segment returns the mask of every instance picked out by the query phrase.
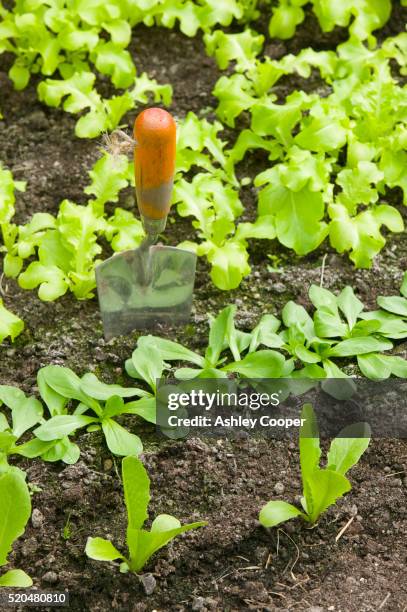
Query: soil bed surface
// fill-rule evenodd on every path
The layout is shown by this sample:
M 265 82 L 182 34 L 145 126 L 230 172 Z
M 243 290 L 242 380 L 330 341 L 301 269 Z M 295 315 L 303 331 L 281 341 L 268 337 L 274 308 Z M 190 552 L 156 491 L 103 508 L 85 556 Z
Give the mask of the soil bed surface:
M 122 421 L 141 436 L 145 444 L 144 459 L 152 481 L 151 515 L 164 512 L 176 515 L 181 521 L 208 520 L 208 527 L 187 534 L 153 557 L 146 570 L 156 577 L 156 589 L 148 597 L 136 576 L 120 574 L 117 567 L 87 559 L 83 552 L 88 535 L 109 538 L 120 548 L 125 540 L 125 515 L 117 466 L 98 434 L 81 434 L 78 441 L 82 453 L 77 465 L 50 464 L 40 461 L 20 462 L 27 469 L 29 481 L 41 489 L 32 497 L 37 520 L 29 523 L 24 537 L 17 542 L 10 562 L 26 571 L 40 589 L 69 590 L 71 611 L 234 610 L 293 610 L 357 612 L 380 610 L 395 612 L 407 611 L 407 446 L 404 440 L 374 440 L 358 466 L 351 473 L 352 493 L 330 509 L 312 531 L 299 521 L 268 532 L 258 525 L 257 514 L 266 501 L 279 497 L 296 504 L 301 489 L 297 440 L 287 442 L 250 438 L 232 441 L 190 439 L 181 443 L 158 440 L 153 429 L 128 416 Z M 157 330 L 157 334 L 179 341 L 198 351 L 205 345 L 208 312 L 215 314 L 230 302 L 238 305 L 237 325 L 244 330 L 252 327 L 264 311 L 279 315 L 282 305 L 291 298 L 308 307 L 308 285 L 320 282 L 324 261 L 324 286 L 335 291 L 350 283 L 366 305 L 373 309 L 376 296 L 397 293 L 407 262 L 407 244 L 404 235 L 392 236 L 371 270 L 355 270 L 350 262 L 325 246 L 301 260 L 275 242 L 254 242 L 250 249 L 252 273 L 235 292 L 221 292 L 209 281 L 207 264 L 199 260 L 191 324 L 184 329 Z M 0 56 L 0 107 L 4 115 L 0 133 L 1 158 L 17 180 L 27 180 L 27 192 L 18 196 L 17 222 L 26 222 L 35 211 L 56 212 L 62 198 L 84 203 L 83 189 L 88 182 L 87 172 L 99 155 L 94 141 L 83 141 L 74 137 L 75 118 L 59 110 L 47 108 L 36 100 L 35 82 L 22 92 L 14 92 L 7 76 L 11 58 Z M 137 333 L 105 343 L 96 299 L 78 303 L 70 294 L 53 303 L 42 303 L 33 291 L 22 291 L 15 282 L 2 278 L 4 303 L 25 320 L 26 329 L 13 345 L 4 343 L 0 350 L 0 383 L 13 384 L 34 393 L 38 368 L 52 363 L 71 367 L 79 374 L 92 370 L 107 382 L 119 381 L 131 385 L 122 367 L 136 345 Z M 173 113 L 178 117 L 216 104 L 210 93 L 219 75 L 213 60 L 206 57 L 200 36 L 190 40 L 175 31 L 137 27 L 131 48 L 140 74 L 144 70 L 161 82 L 171 82 L 174 89 Z M 291 42 L 270 46 L 269 53 L 276 56 L 317 43 L 323 48 L 333 48 L 343 37 L 342 30 L 324 37 L 309 19 Z M 168 244 L 195 238 L 191 223 L 173 215 L 176 222 L 168 225 Z M 243 176 L 259 171 L 268 161 L 258 154 L 241 171 Z M 247 219 L 255 212 L 255 191 L 247 189 L 243 195 Z M 397 11 L 383 33 L 394 34 L 402 27 L 403 20 Z M 264 253 L 278 257 L 280 272 L 268 271 Z M 134 204 L 131 189 L 121 195 L 119 206 L 130 209 Z M 298 86 L 298 81 L 288 79 L 282 83 L 281 96 Z M 337 543 L 335 537 L 352 517 L 351 524 Z M 396 352 L 407 358 L 407 347 L 399 345 Z M 401 201 L 400 194 L 394 189 L 394 202 Z

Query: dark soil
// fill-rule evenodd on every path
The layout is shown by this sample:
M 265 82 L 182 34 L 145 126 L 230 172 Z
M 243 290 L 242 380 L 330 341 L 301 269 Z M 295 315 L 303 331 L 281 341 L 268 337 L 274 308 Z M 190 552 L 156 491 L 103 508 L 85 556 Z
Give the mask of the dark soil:
M 38 526 L 29 525 L 11 557 L 11 565 L 28 571 L 38 588 L 70 591 L 70 610 L 79 611 L 266 610 L 297 610 L 347 612 L 375 611 L 402 612 L 407 610 L 407 475 L 407 442 L 377 439 L 351 474 L 353 491 L 328 512 L 312 531 L 298 521 L 267 532 L 256 523 L 259 510 L 267 500 L 280 496 L 295 503 L 301 491 L 296 440 L 291 443 L 268 440 L 162 442 L 155 438 L 153 428 L 145 428 L 145 459 L 152 481 L 152 513 L 168 512 L 185 521 L 206 519 L 209 526 L 184 536 L 154 557 L 147 568 L 158 580 L 154 593 L 147 597 L 136 576 L 120 574 L 116 566 L 88 560 L 83 553 L 87 535 L 109 537 L 123 550 L 125 521 L 119 476 L 120 463 L 111 457 L 98 434 L 84 434 L 78 438 L 82 451 L 79 463 L 70 467 L 35 461 L 24 463 L 29 481 L 42 489 L 32 495 Z M 368 307 L 374 308 L 376 295 L 397 293 L 407 262 L 406 235 L 392 236 L 371 270 L 355 270 L 350 262 L 325 246 L 301 260 L 275 242 L 253 242 L 250 248 L 252 273 L 235 292 L 222 293 L 209 282 L 207 265 L 199 260 L 192 323 L 184 329 L 159 330 L 162 334 L 199 350 L 205 342 L 208 313 L 216 313 L 229 302 L 238 305 L 238 325 L 243 329 L 251 327 L 263 312 L 280 313 L 281 307 L 289 298 L 307 306 L 309 285 L 320 280 L 324 263 L 324 286 L 336 290 L 350 283 Z M 56 212 L 62 198 L 84 203 L 83 188 L 88 182 L 87 173 L 99 154 L 95 142 L 74 138 L 75 117 L 37 102 L 34 82 L 23 92 L 14 92 L 7 76 L 11 58 L 0 56 L 0 107 L 4 115 L 0 131 L 0 157 L 18 180 L 28 180 L 27 193 L 17 195 L 17 222 L 26 222 L 34 211 Z M 2 286 L 5 304 L 25 320 L 26 329 L 13 345 L 5 343 L 0 348 L 0 383 L 18 385 L 28 392 L 36 392 L 36 370 L 50 363 L 69 366 L 79 374 L 93 369 L 108 383 L 120 378 L 128 384 L 122 365 L 136 344 L 137 334 L 104 343 L 96 299 L 80 302 L 70 295 L 48 305 L 3 277 Z M 215 104 L 211 91 L 219 75 L 213 60 L 206 57 L 200 36 L 191 40 L 174 31 L 137 27 L 132 48 L 138 69 L 174 86 L 173 112 L 177 117 Z M 323 37 L 310 17 L 291 42 L 267 45 L 267 52 L 277 55 L 295 51 L 319 41 L 320 48 L 333 48 L 343 37 L 342 30 Z M 168 231 L 169 245 L 194 236 L 190 222 L 177 218 Z M 255 211 L 255 193 L 249 186 L 243 194 L 248 219 Z M 401 30 L 404 21 L 398 8 L 386 30 L 386 36 Z M 244 176 L 258 170 L 266 161 L 260 155 L 240 169 Z M 130 416 L 123 420 L 129 429 L 140 433 L 140 424 Z M 131 191 L 123 193 L 119 206 L 132 207 Z M 272 254 L 275 271 L 268 271 L 264 253 Z M 337 543 L 335 537 L 350 518 L 354 519 Z M 399 192 L 390 193 L 393 203 L 402 202 Z M 298 84 L 287 80 L 284 94 Z

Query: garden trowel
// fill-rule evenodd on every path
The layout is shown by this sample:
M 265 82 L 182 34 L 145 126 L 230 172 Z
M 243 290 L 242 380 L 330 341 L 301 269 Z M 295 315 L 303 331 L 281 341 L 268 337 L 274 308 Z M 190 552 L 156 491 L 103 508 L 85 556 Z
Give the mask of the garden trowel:
M 182 249 L 155 244 L 159 235 L 165 228 L 167 216 L 170 208 L 175 168 L 176 134 L 175 122 L 169 113 L 159 108 L 151 108 L 142 112 L 136 119 L 134 129 L 135 144 L 134 157 L 137 202 L 146 236 L 138 249 L 118 253 L 96 267 L 97 288 L 105 335 L 106 339 L 125 334 L 134 329 L 153 328 L 159 323 L 178 324 L 187 323 L 190 313 L 195 274 L 196 254 Z

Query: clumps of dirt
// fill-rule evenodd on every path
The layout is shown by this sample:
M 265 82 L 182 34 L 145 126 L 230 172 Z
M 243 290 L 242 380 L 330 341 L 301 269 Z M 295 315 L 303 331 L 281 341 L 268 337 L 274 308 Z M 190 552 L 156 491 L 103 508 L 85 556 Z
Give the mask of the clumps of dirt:
M 104 611 L 108 602 L 113 610 L 264 610 L 311 609 L 319 605 L 324 610 L 355 612 L 376 610 L 389 593 L 387 610 L 402 612 L 407 599 L 404 534 L 407 527 L 406 495 L 407 449 L 405 441 L 374 441 L 359 465 L 351 471 L 352 492 L 326 513 L 315 528 L 309 529 L 301 520 L 288 523 L 278 529 L 265 530 L 257 523 L 258 511 L 270 499 L 283 499 L 298 504 L 301 491 L 297 443 L 250 438 L 232 441 L 190 439 L 183 442 L 168 442 L 145 452 L 144 460 L 152 481 L 150 519 L 160 512 L 175 514 L 181 521 L 208 520 L 208 526 L 179 538 L 152 558 L 145 570 L 153 574 L 157 585 L 149 597 L 136 576 L 120 574 L 117 563 L 109 564 L 88 560 L 83 553 L 88 535 L 109 538 L 124 552 L 126 518 L 117 466 L 97 439 L 86 433 L 79 440 L 82 451 L 79 463 L 71 467 L 35 462 L 27 464 L 29 481 L 42 489 L 33 495 L 33 507 L 37 509 L 24 537 L 17 544 L 11 562 L 29 573 L 38 587 L 70 590 L 70 610 Z

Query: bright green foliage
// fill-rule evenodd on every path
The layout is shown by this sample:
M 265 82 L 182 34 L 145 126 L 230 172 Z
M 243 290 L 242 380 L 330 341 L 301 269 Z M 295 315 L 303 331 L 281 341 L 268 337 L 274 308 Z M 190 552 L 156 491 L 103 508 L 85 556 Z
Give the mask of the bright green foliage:
M 290 519 L 300 516 L 305 520 L 312 524 L 317 522 L 321 514 L 325 511 L 347 492 L 351 490 L 351 485 L 345 474 L 356 464 L 370 443 L 369 426 L 363 423 L 357 423 L 343 429 L 332 442 L 327 457 L 327 463 L 326 468 L 320 468 L 320 462 L 321 452 L 317 422 L 313 409 L 310 404 L 305 404 L 301 413 L 302 425 L 300 432 L 300 460 L 303 490 L 303 496 L 301 500 L 302 510 L 286 502 L 280 501 L 270 501 L 262 509 L 259 516 L 260 523 L 265 527 L 273 527 Z
M 21 268 L 21 260 L 15 247 L 15 243 L 18 232 L 18 228 L 12 221 L 15 211 L 15 191 L 25 191 L 25 182 L 14 181 L 12 174 L 9 170 L 4 169 L 0 162 L 0 233 L 3 244 L 0 248 L 0 252 L 5 252 L 4 269 L 5 273 L 9 274 L 15 271 L 18 273 Z
M 32 438 L 22 444 L 18 444 L 19 439 L 30 430 L 37 425 L 44 422 L 42 403 L 34 397 L 27 397 L 22 390 L 12 386 L 0 385 L 0 403 L 3 407 L 0 413 L 0 473 L 10 471 L 22 473 L 20 469 L 9 465 L 8 458 L 13 455 L 18 455 L 29 458 L 40 457 L 46 461 L 54 461 L 61 460 L 67 464 L 76 462 L 79 456 L 79 448 L 70 442 L 68 438 L 43 441 L 36 438 Z
M 153 554 L 166 545 L 178 535 L 187 531 L 207 525 L 204 521 L 186 524 L 182 526 L 179 520 L 170 515 L 164 514 L 158 515 L 152 522 L 150 531 L 142 528 L 148 516 L 148 507 L 150 500 L 150 481 L 147 473 L 141 461 L 135 457 L 129 456 L 122 460 L 122 476 L 127 516 L 127 524 L 126 541 L 129 555 L 126 557 L 116 549 L 110 541 L 100 537 L 88 538 L 85 551 L 88 557 L 100 561 L 108 561 L 121 560 L 120 571 L 124 573 L 129 571 L 139 573 Z
M 221 182 L 216 176 L 201 173 L 196 175 L 191 182 L 181 179 L 176 183 L 174 191 L 174 199 L 178 206 L 178 211 L 181 216 L 192 216 L 196 219 L 193 224 L 199 231 L 199 236 L 202 241 L 198 246 L 191 243 L 181 243 L 181 247 L 192 249 L 199 255 L 207 255 L 208 261 L 212 264 L 211 277 L 216 286 L 222 289 L 231 289 L 237 287 L 241 281 L 250 271 L 248 264 L 248 254 L 246 250 L 247 243 L 234 237 L 236 228 L 234 221 L 243 211 L 243 207 L 239 199 L 238 194 L 232 187 Z
M 13 238 L 5 258 L 5 271 L 8 276 L 18 277 L 19 285 L 26 290 L 38 287 L 39 298 L 51 302 L 71 290 L 79 300 L 93 297 L 96 284 L 94 270 L 101 252 L 100 239 L 106 238 L 114 251 L 136 248 L 144 236 L 142 225 L 132 212 L 117 207 L 111 217 L 105 216 L 104 205 L 108 202 L 117 202 L 121 190 L 134 182 L 133 168 L 125 156 L 105 154 L 96 163 L 90 172 L 91 184 L 85 188 L 85 193 L 93 196 L 86 206 L 65 200 L 61 203 L 57 217 L 43 213 L 36 213 L 28 224 L 13 228 Z M 198 229 L 199 244 L 188 242 L 180 245 L 207 257 L 212 266 L 211 276 L 215 284 L 222 289 L 237 288 L 243 276 L 249 274 L 247 238 L 272 236 L 273 228 L 264 217 L 254 224 L 246 223 L 239 226 L 236 222 L 243 209 L 236 189 L 238 185 L 233 169 L 233 160 L 224 151 L 224 143 L 217 134 L 223 128 L 219 122 L 211 123 L 204 119 L 200 120 L 190 112 L 178 129 L 177 172 L 174 191 L 174 202 L 179 202 L 178 211 L 181 216 L 195 217 L 194 226 Z M 203 170 L 189 182 L 183 176 L 193 166 L 198 166 Z M 33 255 L 37 257 L 24 270 L 24 260 Z M 13 206 L 8 216 L 15 214 Z
M 69 112 L 82 112 L 75 131 L 80 136 L 95 136 L 114 127 L 136 102 L 147 103 L 149 91 L 157 102 L 170 103 L 170 87 L 156 84 L 144 73 L 134 81 L 126 49 L 132 26 L 140 22 L 173 27 L 178 21 L 183 32 L 193 36 L 202 27 L 208 52 L 214 55 L 223 70 L 234 63 L 234 74 L 220 77 L 213 92 L 219 101 L 218 116 L 231 127 L 244 111 L 251 125 L 242 131 L 231 149 L 218 135 L 223 126 L 189 113 L 178 129 L 177 173 L 173 198 L 180 215 L 192 218 L 198 239 L 180 245 L 208 258 L 213 284 L 224 290 L 236 288 L 250 272 L 248 249 L 251 239 L 275 239 L 301 256 L 310 252 L 327 239 L 339 253 L 347 253 L 357 267 L 369 267 L 386 242 L 385 232 L 402 232 L 405 226 L 397 207 L 386 203 L 386 188 L 399 188 L 407 194 L 405 91 L 397 75 L 406 73 L 406 33 L 385 40 L 379 48 L 369 33 L 386 21 L 391 3 L 343 2 L 340 8 L 327 0 L 313 2 L 313 9 L 327 32 L 336 24 L 350 27 L 351 37 L 334 51 L 303 50 L 297 55 L 286 55 L 279 60 L 260 56 L 264 38 L 249 28 L 234 35 L 211 29 L 214 24 L 228 25 L 233 18 L 246 22 L 258 14 L 256 1 L 219 3 L 209 0 L 196 4 L 188 0 L 141 2 L 136 7 L 114 0 L 102 7 L 62 4 L 57 11 L 41 0 L 35 3 L 21 2 L 12 13 L 6 11 L 0 33 L 8 50 L 16 35 L 14 20 L 26 32 L 38 29 L 52 44 L 45 63 L 45 55 L 23 45 L 25 61 L 50 77 L 39 84 L 39 96 L 52 106 L 62 105 Z M 25 227 L 12 225 L 12 176 L 3 172 L 0 177 L 5 182 L 8 220 L 0 222 L 6 253 L 4 267 L 7 276 L 20 277 L 19 282 L 25 288 L 38 287 L 41 299 L 52 300 L 71 290 L 80 300 L 95 295 L 94 267 L 100 255 L 100 239 L 107 238 L 114 251 L 138 246 L 144 234 L 140 223 L 130 212 L 118 208 L 108 220 L 102 210 L 107 201 L 117 202 L 118 192 L 129 183 L 130 174 L 124 157 L 117 162 L 106 155 L 95 167 L 87 192 L 96 198 L 84 206 L 65 201 L 57 218 L 38 212 Z M 239 189 L 251 182 L 247 178 L 238 183 L 235 165 L 258 149 L 264 149 L 272 167 L 258 173 L 254 183 L 258 189 L 258 217 L 253 223 L 239 223 L 243 210 Z M 315 69 L 326 83 L 317 93 L 293 92 L 283 101 L 272 91 L 282 76 L 296 73 L 307 80 Z M 304 0 L 284 0 L 276 9 L 270 26 L 286 35 L 303 17 Z M 95 76 L 90 68 L 92 63 L 127 91 L 106 101 L 94 89 Z M 22 272 L 25 259 L 33 255 L 38 259 Z
M 112 155 L 104 154 L 95 164 L 88 174 L 92 181 L 84 190 L 86 194 L 95 196 L 95 204 L 102 214 L 104 205 L 108 202 L 118 202 L 120 190 L 125 189 L 132 180 L 134 183 L 134 176 L 131 165 L 128 160 L 124 155 Z
M 12 341 L 23 331 L 24 327 L 24 323 L 21 319 L 11 312 L 5 307 L 2 299 L 0 297 L 0 344 L 6 337 L 10 337 L 11 341 Z
M 137 388 L 126 388 L 119 385 L 109 385 L 102 382 L 92 373 L 87 373 L 81 379 L 69 368 L 57 366 L 47 366 L 40 369 L 38 375 L 41 381 L 40 389 L 44 395 L 50 408 L 51 418 L 38 427 L 34 432 L 38 439 L 47 442 L 63 439 L 69 436 L 79 429 L 85 427 L 90 431 L 102 430 L 109 450 L 116 455 L 139 454 L 142 450 L 142 443 L 138 436 L 129 432 L 117 422 L 116 418 L 123 414 L 135 414 L 151 422 L 155 422 L 155 406 L 142 401 L 149 393 Z M 69 400 L 77 402 L 72 414 L 67 412 L 66 404 Z M 143 399 L 124 404 L 124 399 L 136 396 Z M 87 415 L 90 410 L 94 416 Z
M 31 500 L 28 488 L 26 483 L 22 476 L 13 472 L 0 473 L 0 514 L 1 518 L 0 525 L 0 567 L 7 564 L 7 558 L 12 549 L 13 543 L 24 533 L 26 525 L 31 515 Z M 23 570 L 10 570 L 0 576 L 0 587 L 28 587 L 32 585 L 32 580 Z
M 377 301 L 378 305 L 381 309 L 373 312 L 361 312 L 360 317 L 365 325 L 372 325 L 372 323 L 377 322 L 378 328 L 377 330 L 383 337 L 396 340 L 405 338 L 407 330 L 407 274 L 405 272 L 400 290 L 401 296 L 378 297 Z M 392 375 L 402 378 L 407 376 L 406 360 L 401 357 L 394 355 L 382 355 L 376 352 L 358 356 L 358 364 L 360 369 L 365 376 L 374 380 L 381 380 L 389 378 Z
M 339 369 L 335 362 L 337 358 L 347 358 L 356 356 L 358 360 L 363 356 L 392 349 L 393 345 L 388 339 L 380 334 L 380 322 L 373 319 L 368 323 L 362 320 L 363 312 L 363 305 L 355 295 L 351 287 L 345 287 L 338 296 L 323 288 L 312 285 L 309 292 L 310 299 L 316 309 L 312 319 L 303 307 L 288 301 L 282 312 L 282 318 L 286 328 L 281 332 L 280 337 L 284 342 L 282 348 L 305 365 L 304 371 L 297 374 L 308 376 L 312 365 L 317 377 L 328 377 L 339 378 L 344 376 L 343 370 Z
M 217 112 L 222 121 L 233 127 L 238 116 L 245 110 L 251 115 L 251 129 L 243 131 L 227 158 L 235 163 L 245 157 L 250 150 L 260 148 L 266 150 L 274 166 L 256 176 L 255 184 L 261 188 L 258 201 L 258 221 L 267 216 L 268 238 L 276 237 L 281 243 L 301 255 L 313 251 L 327 236 L 338 253 L 347 252 L 357 267 L 369 267 L 386 242 L 381 228 L 400 233 L 404 228 L 402 217 L 395 207 L 383 202 L 386 187 L 399 187 L 407 194 L 405 166 L 405 134 L 406 130 L 405 99 L 406 86 L 401 86 L 391 69 L 391 61 L 397 62 L 401 73 L 406 69 L 406 33 L 386 40 L 382 47 L 366 47 L 361 41 L 362 22 L 368 28 L 363 12 L 359 12 L 351 27 L 356 30 L 348 41 L 338 46 L 337 51 L 321 52 L 306 48 L 296 56 L 288 55 L 277 61 L 266 57 L 262 62 L 246 47 L 239 48 L 245 57 L 236 68 L 236 73 L 219 79 L 213 92 L 219 101 Z M 297 73 L 304 78 L 310 77 L 312 68 L 318 69 L 328 86 L 322 96 L 295 90 L 282 105 L 271 89 L 283 75 Z M 232 58 L 229 39 L 218 36 L 216 53 L 219 58 Z M 288 13 L 300 15 L 302 2 L 284 2 L 278 10 L 278 15 Z M 372 12 L 384 10 L 386 2 Z M 337 14 L 349 4 L 344 2 Z
M 255 33 L 251 29 L 247 29 L 238 34 L 226 34 L 221 30 L 216 30 L 212 33 L 208 33 L 203 37 L 208 55 L 214 55 L 218 65 L 221 70 L 228 68 L 230 61 L 236 61 L 235 69 L 238 71 L 244 71 L 250 68 L 252 60 L 256 57 L 261 50 L 264 42 L 264 37 Z
M 64 199 L 61 203 L 56 217 L 46 213 L 36 213 L 27 224 L 18 226 L 12 224 L 11 220 L 14 213 L 14 202 L 13 183 L 11 173 L 4 171 L 0 176 L 0 185 L 4 185 L 3 207 L 4 211 L 2 229 L 5 255 L 4 270 L 7 276 L 17 277 L 21 287 L 25 289 L 38 288 L 39 297 L 45 301 L 52 301 L 63 295 L 69 290 L 79 299 L 86 299 L 93 296 L 96 285 L 94 268 L 102 251 L 99 239 L 104 238 L 110 243 L 114 251 L 138 247 L 144 235 L 141 222 L 129 212 L 118 207 L 109 218 L 105 213 L 104 206 L 108 201 L 117 202 L 120 190 L 134 182 L 132 167 L 124 155 L 114 156 L 105 153 L 97 162 L 89 174 L 92 182 L 84 191 L 92 196 L 87 205 L 80 205 Z M 24 270 L 24 261 L 34 255 L 35 259 Z M 9 328 L 8 318 L 4 315 L 5 333 Z M 18 322 L 13 320 L 16 327 Z
M 29 82 L 31 73 L 40 73 L 46 77 L 59 76 L 63 78 L 46 79 L 38 84 L 39 99 L 51 106 L 58 106 L 65 97 L 63 106 L 66 111 L 74 113 L 87 109 L 87 113 L 80 118 L 76 126 L 76 134 L 80 137 L 95 137 L 104 131 L 114 129 L 119 123 L 123 115 L 137 103 L 146 101 L 146 91 L 153 93 L 155 101 L 163 100 L 167 105 L 171 97 L 171 86 L 159 85 L 144 74 L 136 79 L 136 70 L 129 52 L 125 49 L 131 40 L 131 27 L 147 17 L 145 12 L 122 0 L 112 0 L 107 4 L 60 2 L 55 6 L 44 0 L 34 2 L 24 1 L 16 3 L 13 11 L 2 10 L 2 22 L 0 26 L 0 52 L 9 51 L 16 56 L 9 73 L 16 89 L 24 89 Z M 92 71 L 92 63 L 95 70 L 110 77 L 114 87 L 122 89 L 133 88 L 120 95 L 104 100 L 94 88 L 95 75 Z M 156 2 L 156 8 L 162 3 Z
M 299 254 L 305 254 L 315 249 L 324 239 L 328 232 L 327 224 L 323 221 L 324 213 L 324 201 L 318 184 L 316 191 L 314 185 L 310 185 L 309 174 L 303 177 L 296 177 L 298 156 L 296 156 L 293 172 L 289 165 L 281 164 L 259 175 L 256 180 L 256 185 L 268 185 L 260 192 L 259 201 L 259 219 L 266 218 L 270 219 L 270 225 L 275 228 L 275 234 L 281 243 L 288 247 L 292 248 Z M 307 172 L 306 168 L 301 167 L 300 172 Z M 295 181 L 295 190 L 291 189 Z M 274 237 L 271 231 L 269 237 Z M 317 160 L 312 160 L 317 164 Z
M 210 319 L 208 345 L 203 355 L 192 351 L 178 343 L 151 335 L 140 337 L 131 359 L 126 361 L 126 370 L 130 376 L 144 380 L 155 389 L 155 380 L 162 377 L 163 370 L 170 367 L 167 362 L 173 361 L 190 364 L 196 367 L 177 367 L 174 376 L 179 379 L 208 378 L 225 378 L 230 371 L 241 377 L 256 378 L 346 378 L 347 374 L 337 365 L 337 360 L 356 358 L 360 371 L 367 377 L 374 380 L 385 379 L 392 375 L 407 379 L 407 361 L 399 356 L 382 354 L 393 349 L 392 339 L 398 340 L 407 338 L 407 272 L 402 287 L 403 297 L 378 298 L 378 303 L 384 310 L 366 312 L 362 303 L 355 295 L 351 287 L 347 286 L 337 296 L 328 290 L 314 285 L 310 287 L 309 296 L 315 310 L 312 316 L 301 306 L 292 301 L 287 302 L 282 311 L 282 322 L 273 315 L 264 314 L 252 332 L 243 332 L 235 328 L 234 320 L 235 306 L 229 306 L 222 310 L 215 319 Z M 154 366 L 149 364 L 148 357 L 153 355 Z M 139 358 L 144 365 L 139 366 Z
M 211 278 L 217 287 L 224 290 L 236 288 L 244 277 L 250 273 L 247 248 L 249 238 L 273 238 L 275 234 L 274 225 L 270 217 L 264 217 L 253 223 L 238 223 L 238 219 L 244 210 L 237 189 L 239 185 L 234 172 L 234 164 L 243 157 L 242 151 L 249 145 L 243 138 L 234 150 L 224 151 L 225 143 L 219 138 L 218 133 L 223 127 L 219 122 L 210 123 L 205 119 L 198 119 L 194 113 L 189 113 L 179 127 L 177 151 L 177 174 L 175 182 L 173 202 L 177 204 L 177 211 L 182 217 L 194 217 L 193 226 L 197 229 L 199 244 L 189 241 L 183 242 L 178 246 L 194 251 L 200 256 L 205 256 L 211 265 Z M 195 166 L 203 170 L 196 174 L 190 182 L 182 175 Z
M 305 17 L 305 14 L 301 7 L 306 2 L 301 0 L 294 0 L 294 3 L 289 0 L 281 0 L 280 5 L 273 9 L 273 14 L 269 24 L 269 33 L 271 37 L 277 37 L 283 39 L 288 39 L 294 36 L 297 24 L 301 24 Z
M 217 121 L 211 123 L 205 119 L 199 119 L 193 112 L 189 112 L 183 121 L 178 123 L 177 130 L 177 156 L 176 163 L 177 179 L 184 173 L 188 172 L 192 167 L 196 166 L 236 186 L 237 182 L 233 172 L 233 167 L 230 169 L 224 149 L 226 143 L 217 134 L 224 129 L 222 124 Z
M 134 3 L 123 0 L 111 0 L 107 3 L 61 1 L 56 4 L 45 0 L 15 2 L 14 10 L 1 9 L 0 38 L 0 52 L 9 51 L 16 58 L 8 74 L 16 89 L 24 89 L 30 81 L 31 74 L 39 73 L 47 78 L 38 84 L 39 99 L 51 106 L 59 106 L 64 98 L 63 107 L 67 112 L 76 113 L 82 110 L 88 111 L 76 123 L 76 135 L 80 137 L 94 137 L 105 131 L 114 129 L 119 123 L 124 114 L 135 106 L 137 102 L 145 103 L 147 99 L 146 93 L 152 93 L 156 102 L 171 103 L 171 85 L 159 85 L 145 74 L 136 78 L 136 69 L 130 54 L 126 49 L 130 42 L 132 34 L 132 27 L 142 22 L 149 26 L 156 24 L 172 29 L 178 22 L 182 32 L 188 36 L 195 36 L 199 28 L 207 32 L 215 25 L 228 26 L 233 19 L 247 20 L 256 17 L 256 0 L 228 0 L 221 3 L 211 0 L 205 0 L 197 4 L 189 0 L 154 0 Z M 96 72 L 109 76 L 113 85 L 126 92 L 108 99 L 101 97 L 94 87 Z
M 209 30 L 214 26 L 218 24 L 224 26 L 230 25 L 233 19 L 245 20 L 254 16 L 255 6 L 256 2 L 252 0 L 223 0 L 221 3 L 216 0 L 203 0 L 198 4 L 190 0 L 167 0 L 163 2 L 160 0 L 151 0 L 148 2 L 143 2 L 143 21 L 148 25 L 152 25 L 153 19 L 159 25 L 169 28 L 173 28 L 178 21 L 181 32 L 188 36 L 195 36 L 199 28 L 205 31 Z
M 220 312 L 216 318 L 210 320 L 210 325 L 208 345 L 203 356 L 184 347 L 176 342 L 150 335 L 139 338 L 137 348 L 133 353 L 132 359 L 126 361 L 126 369 L 129 375 L 146 380 L 146 376 L 141 373 L 137 364 L 137 356 L 141 353 L 148 355 L 154 354 L 154 363 L 161 359 L 160 363 L 166 365 L 165 361 L 178 361 L 191 363 L 198 368 L 182 367 L 176 370 L 175 374 L 176 378 L 183 380 L 195 378 L 227 378 L 227 372 L 234 372 L 243 377 L 277 377 L 288 375 L 292 368 L 292 362 L 286 362 L 283 356 L 271 350 L 262 350 L 255 355 L 250 352 L 244 358 L 240 355 L 250 347 L 254 351 L 258 347 L 252 343 L 252 335 L 236 329 L 234 323 L 235 306 L 228 306 Z M 253 333 L 257 339 L 266 337 L 264 330 L 269 324 L 269 316 L 266 314 Z M 227 348 L 233 356 L 233 361 L 223 365 L 226 359 L 223 353 Z M 162 374 L 162 368 L 154 372 L 156 378 L 160 378 Z
M 95 76 L 92 72 L 80 71 L 63 80 L 48 79 L 40 83 L 38 87 L 39 99 L 50 106 L 63 106 L 64 110 L 71 113 L 77 113 L 87 108 L 87 112 L 76 122 L 75 133 L 79 138 L 95 138 L 103 132 L 114 130 L 119 124 L 126 112 L 134 108 L 137 103 L 146 103 L 148 99 L 148 93 L 152 93 L 155 102 L 163 101 L 164 104 L 170 104 L 172 95 L 172 89 L 170 85 L 159 85 L 154 79 L 152 80 L 144 73 L 134 81 L 134 86 L 123 94 L 107 99 L 103 99 L 94 88 Z M 115 65 L 112 58 L 112 66 Z
M 328 32 L 332 31 L 335 26 L 348 27 L 350 34 L 362 40 L 370 37 L 373 31 L 383 26 L 390 17 L 391 9 L 391 0 L 345 0 L 341 2 L 334 0 L 311 0 L 312 9 L 318 20 L 323 31 Z M 301 24 L 305 17 L 305 12 L 301 7 L 309 3 L 308 0 L 279 0 L 278 6 L 272 9 L 272 16 L 269 26 L 270 36 L 284 39 L 288 39 L 294 36 L 297 25 Z

